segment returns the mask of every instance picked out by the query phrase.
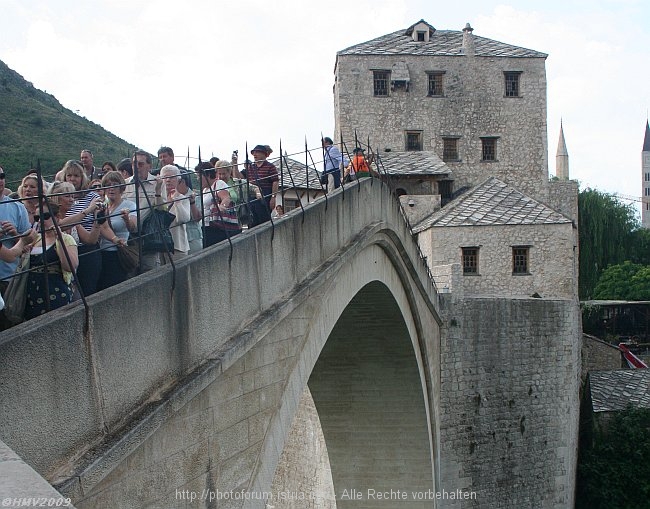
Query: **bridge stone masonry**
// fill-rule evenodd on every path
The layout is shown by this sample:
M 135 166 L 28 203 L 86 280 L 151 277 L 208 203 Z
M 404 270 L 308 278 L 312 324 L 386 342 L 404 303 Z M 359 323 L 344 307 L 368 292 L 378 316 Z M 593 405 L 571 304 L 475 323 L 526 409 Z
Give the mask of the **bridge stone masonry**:
M 21 459 L 78 508 L 201 507 L 238 508 L 569 507 L 573 500 L 578 375 L 573 376 L 579 359 L 575 311 L 570 300 L 463 298 L 457 267 L 451 269 L 451 294 L 439 295 L 395 197 L 381 180 L 365 179 L 278 220 L 233 239 L 176 263 L 176 269 L 166 266 L 89 297 L 88 313 L 77 303 L 0 334 L 0 437 L 9 452 Z M 0 486 L 8 495 L 22 482 L 22 470 Z

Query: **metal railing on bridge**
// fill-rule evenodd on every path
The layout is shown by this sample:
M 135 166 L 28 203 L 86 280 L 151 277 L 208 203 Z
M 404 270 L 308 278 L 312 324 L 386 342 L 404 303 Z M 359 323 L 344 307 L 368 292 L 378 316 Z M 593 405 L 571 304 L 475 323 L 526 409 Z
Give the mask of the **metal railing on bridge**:
M 255 192 L 269 187 L 267 179 L 276 180 L 274 176 L 257 179 L 236 178 L 231 180 L 224 189 L 241 198 L 233 200 L 224 207 L 219 207 L 223 202 L 214 186 L 203 187 L 203 177 L 215 174 L 218 168 L 208 167 L 202 162 L 199 147 L 198 158 L 192 159 L 188 153 L 185 163 L 189 167 L 196 161 L 194 172 L 181 167 L 181 173 L 196 191 L 186 192 L 182 197 L 157 203 L 139 176 L 133 155 L 133 178 L 124 184 L 134 189 L 136 221 L 139 229 L 135 236 L 139 260 L 137 273 L 141 273 L 146 236 L 163 236 L 166 229 L 183 228 L 190 222 L 199 223 L 203 236 L 203 248 L 208 247 L 206 243 L 206 228 L 225 223 L 228 218 L 237 218 L 239 228 L 234 230 L 224 229 L 226 240 L 229 244 L 229 262 L 234 254 L 233 237 L 242 230 L 254 230 L 257 225 L 270 222 L 273 241 L 276 222 L 282 219 L 267 207 L 267 217 L 256 221 L 254 211 L 270 202 L 273 194 L 280 196 L 283 207 L 291 201 L 285 198 L 291 193 L 298 199 L 291 200 L 293 207 L 284 213 L 302 214 L 304 224 L 305 206 L 313 200 L 324 199 L 326 211 L 328 206 L 328 179 L 339 181 L 343 201 L 347 192 L 361 192 L 361 178 L 354 179 L 353 154 L 361 150 L 369 154 L 365 157 L 371 172 L 370 185 L 386 185 L 399 204 L 395 184 L 384 167 L 378 148 L 373 151 L 369 140 L 361 141 L 356 134 L 353 140 L 340 139 L 336 144 L 342 155 L 338 178 L 333 175 L 337 170 L 323 172 L 317 167 L 324 167 L 328 156 L 321 139 L 321 146 L 309 149 L 306 139 L 303 151 L 287 153 L 280 142 L 280 156 L 268 159 L 277 169 L 277 192 Z M 1 203 L 22 202 L 32 213 L 32 219 L 45 218 L 52 203 L 58 203 L 61 198 L 95 192 L 106 202 L 105 194 L 111 189 L 124 186 L 120 184 L 104 185 L 97 189 L 79 189 L 62 193 L 49 193 L 48 179 L 54 179 L 54 175 L 44 173 L 39 164 L 21 180 L 32 178 L 37 184 L 36 195 L 7 198 Z M 200 204 L 200 218 L 191 215 L 189 221 L 171 226 L 163 223 L 158 214 L 152 214 L 154 227 L 146 233 L 142 231 L 144 211 L 167 210 L 176 202 L 196 202 L 197 197 Z M 85 308 L 87 328 L 89 313 L 88 304 L 62 234 L 83 225 L 85 217 L 62 228 L 58 223 L 63 219 L 52 213 L 53 228 L 73 276 L 74 287 Z M 49 295 L 48 274 L 58 272 L 57 264 L 42 256 L 43 268 L 33 267 L 24 272 L 17 271 L 13 277 L 27 277 L 27 272 L 39 270 L 44 274 L 45 295 Z M 161 264 L 170 264 L 175 283 L 176 271 L 173 248 L 164 241 L 159 255 Z M 245 175 L 255 162 L 247 158 L 243 163 L 235 162 L 226 165 L 233 173 Z M 99 223 L 115 220 L 121 212 L 106 214 L 106 207 L 98 207 L 92 220 Z M 435 282 L 420 246 L 416 241 L 417 252 L 435 289 Z M 413 230 L 406 213 L 400 203 L 399 210 L 412 236 Z M 3 242 L 14 241 L 24 236 L 24 231 L 15 236 L 4 236 Z M 43 234 L 40 240 L 42 254 L 48 250 Z M 45 298 L 45 311 L 51 310 L 49 299 Z M 174 175 L 170 177 L 155 177 L 164 183 L 165 179 L 179 177 Z M 38 221 L 31 221 L 32 229 L 38 229 Z M 21 256 L 31 256 L 29 251 Z M 296 190 L 303 191 L 301 196 Z

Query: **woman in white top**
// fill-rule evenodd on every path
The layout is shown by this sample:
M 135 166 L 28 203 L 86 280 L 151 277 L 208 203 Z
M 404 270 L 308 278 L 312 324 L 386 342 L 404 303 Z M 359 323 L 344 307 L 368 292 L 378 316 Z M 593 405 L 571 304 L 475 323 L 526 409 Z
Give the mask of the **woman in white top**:
M 187 194 L 183 194 L 178 191 L 178 186 L 181 181 L 180 171 L 175 165 L 165 165 L 160 172 L 160 178 L 164 179 L 163 192 L 163 197 L 168 211 L 176 216 L 174 220 L 171 224 L 170 229 L 174 244 L 174 256 L 179 257 L 187 254 L 190 248 L 185 225 L 190 219 L 190 197 L 193 193 L 190 189 Z
M 105 189 L 105 194 L 108 201 L 106 213 L 108 217 L 108 228 L 101 230 L 100 246 L 102 258 L 102 266 L 98 284 L 98 290 L 108 288 L 126 280 L 129 276 L 121 265 L 118 255 L 118 244 L 125 244 L 129 239 L 130 233 L 137 231 L 137 224 L 136 203 L 123 199 L 123 194 L 126 188 L 126 183 L 120 172 L 110 170 L 102 179 L 102 185 Z

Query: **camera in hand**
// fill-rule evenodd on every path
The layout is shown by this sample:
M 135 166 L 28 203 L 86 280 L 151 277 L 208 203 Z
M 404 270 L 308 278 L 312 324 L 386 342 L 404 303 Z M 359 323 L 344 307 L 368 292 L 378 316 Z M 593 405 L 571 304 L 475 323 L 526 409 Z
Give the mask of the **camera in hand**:
M 100 204 L 96 215 L 96 219 L 97 223 L 101 225 L 105 223 L 107 219 L 106 217 L 105 206 L 104 204 Z

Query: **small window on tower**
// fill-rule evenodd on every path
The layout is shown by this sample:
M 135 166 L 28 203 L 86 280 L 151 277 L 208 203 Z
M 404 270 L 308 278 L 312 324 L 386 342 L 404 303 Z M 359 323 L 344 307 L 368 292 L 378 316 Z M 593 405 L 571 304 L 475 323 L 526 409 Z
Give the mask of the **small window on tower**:
M 390 72 L 388 71 L 373 71 L 373 79 L 374 97 L 384 97 L 388 96 Z
M 497 137 L 481 137 L 482 147 L 482 161 L 497 161 Z
M 463 247 L 462 250 L 462 266 L 464 275 L 479 275 L 478 267 L 479 269 L 479 247 Z
M 435 97 L 441 97 L 444 95 L 443 84 L 443 80 L 444 72 L 428 72 L 428 96 Z
M 443 140 L 443 161 L 448 162 L 459 161 L 458 144 L 458 137 L 444 137 Z
M 422 131 L 406 131 L 406 151 L 422 151 Z
M 520 246 L 520 247 L 512 247 L 513 271 L 513 275 L 526 275 L 530 274 L 529 269 L 529 247 Z
M 504 72 L 505 82 L 505 97 L 520 97 L 520 78 L 521 72 L 517 71 L 518 72 Z

